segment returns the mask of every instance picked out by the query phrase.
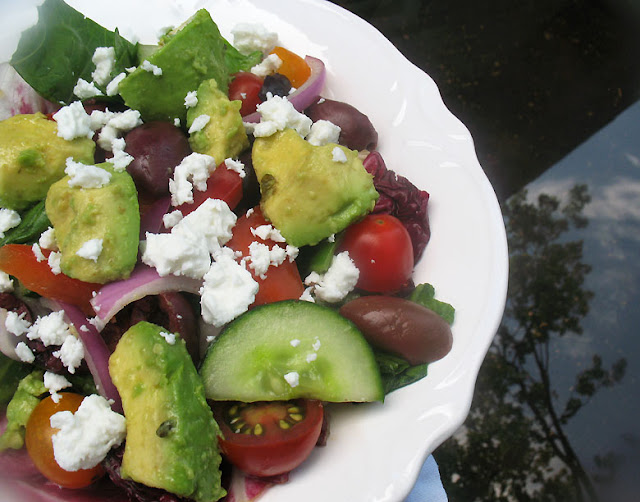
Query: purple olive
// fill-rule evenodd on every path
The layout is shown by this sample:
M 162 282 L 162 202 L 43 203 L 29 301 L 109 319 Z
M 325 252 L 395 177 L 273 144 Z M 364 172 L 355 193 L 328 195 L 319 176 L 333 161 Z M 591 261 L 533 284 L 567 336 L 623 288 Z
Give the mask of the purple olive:
M 339 138 L 339 143 L 350 149 L 357 150 L 373 150 L 377 147 L 378 134 L 368 117 L 352 106 L 343 102 L 325 99 L 308 107 L 305 112 L 314 122 L 318 120 L 327 120 L 340 127 L 341 131 Z
M 145 123 L 126 134 L 125 139 L 126 144 L 125 151 L 135 158 L 126 169 L 132 177 L 138 190 L 155 197 L 159 197 L 169 193 L 168 182 L 172 176 L 174 169 L 191 151 L 187 137 L 183 131 L 170 123 L 157 121 Z
M 433 362 L 442 358 L 452 349 L 452 334 L 448 323 L 436 313 L 425 307 L 409 300 L 397 297 L 385 296 L 364 296 L 351 301 L 341 307 L 340 314 L 353 322 L 360 330 L 371 345 L 402 357 L 413 365 Z

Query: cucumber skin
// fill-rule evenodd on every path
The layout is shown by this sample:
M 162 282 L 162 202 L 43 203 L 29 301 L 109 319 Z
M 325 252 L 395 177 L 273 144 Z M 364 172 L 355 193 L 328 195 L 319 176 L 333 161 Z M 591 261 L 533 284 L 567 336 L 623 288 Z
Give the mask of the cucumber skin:
M 373 350 L 355 325 L 330 308 L 301 300 L 286 300 L 257 307 L 239 317 L 227 326 L 211 345 L 200 369 L 207 398 L 213 400 L 229 400 L 249 402 L 305 398 L 333 402 L 364 402 L 384 400 L 384 390 Z M 298 372 L 300 383 L 292 388 L 283 377 L 290 371 Z M 305 357 L 316 352 L 317 359 L 309 363 Z M 289 343 L 296 338 L 301 341 L 296 348 Z M 321 345 L 317 351 L 312 348 L 317 339 Z

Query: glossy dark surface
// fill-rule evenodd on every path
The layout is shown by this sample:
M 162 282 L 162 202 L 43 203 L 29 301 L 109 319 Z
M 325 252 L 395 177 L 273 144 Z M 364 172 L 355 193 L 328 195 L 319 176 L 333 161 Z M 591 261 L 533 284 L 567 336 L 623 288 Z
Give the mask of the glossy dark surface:
M 387 0 L 336 1 L 376 26 L 406 57 L 436 80 L 447 106 L 471 129 L 481 165 L 492 183 L 503 208 L 510 247 L 510 283 L 506 314 L 480 373 L 469 418 L 455 436 L 434 451 L 450 501 L 632 501 L 640 499 L 640 330 L 640 3 L 633 0 L 507 2 Z

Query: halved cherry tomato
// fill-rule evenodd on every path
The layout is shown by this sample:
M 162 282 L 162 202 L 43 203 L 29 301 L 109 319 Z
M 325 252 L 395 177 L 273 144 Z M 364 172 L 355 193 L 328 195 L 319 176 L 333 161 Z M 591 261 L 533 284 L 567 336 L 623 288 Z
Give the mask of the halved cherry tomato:
M 256 111 L 256 107 L 261 101 L 258 95 L 263 85 L 263 79 L 249 72 L 239 72 L 234 74 L 234 78 L 229 85 L 228 95 L 230 100 L 240 100 L 242 104 L 240 111 L 241 116 L 245 116 Z
M 257 476 L 274 476 L 288 472 L 299 466 L 309 455 L 313 449 L 321 432 L 323 421 L 323 407 L 320 401 L 299 399 L 294 401 L 282 401 L 247 403 L 233 402 L 217 402 L 212 405 L 215 417 L 220 427 L 223 437 L 219 439 L 221 449 L 230 462 L 245 472 Z
M 248 269 L 259 284 L 259 288 L 253 306 L 289 299 L 298 299 L 304 291 L 304 286 L 300 277 L 296 264 L 287 259 L 277 267 L 273 266 L 268 268 L 264 279 L 256 275 L 249 266 Z M 255 207 L 249 218 L 245 215 L 239 218 L 233 230 L 233 237 L 226 245 L 248 257 L 250 244 L 255 241 L 267 244 L 270 248 L 276 245 L 283 245 L 270 240 L 263 240 L 253 234 L 250 230 L 269 223 L 264 217 L 259 207 Z
M 193 190 L 193 203 L 189 203 L 183 204 L 177 207 L 185 216 L 196 209 L 202 203 L 209 198 L 224 200 L 228 205 L 230 209 L 234 209 L 242 198 L 242 179 L 238 172 L 232 170 L 227 168 L 224 163 L 220 163 L 210 175 L 207 181 L 207 187 L 205 191 Z
M 40 402 L 33 411 L 27 423 L 26 428 L 25 440 L 27 451 L 34 464 L 46 478 L 61 486 L 68 488 L 80 488 L 88 486 L 100 478 L 105 473 L 101 463 L 91 469 L 85 469 L 71 472 L 61 468 L 55 460 L 53 448 L 52 437 L 58 430 L 51 427 L 50 422 L 50 417 L 57 412 L 66 411 L 76 412 L 85 396 L 67 392 L 60 394 L 60 401 L 56 404 L 50 396 Z
M 357 287 L 372 292 L 393 292 L 398 290 L 407 283 L 412 274 L 414 262 L 412 242 L 408 232 L 399 219 L 388 214 L 378 214 L 367 216 L 359 222 L 347 228 L 340 245 L 340 250 L 346 250 L 360 272 Z
M 75 305 L 81 308 L 87 315 L 95 315 L 89 302 L 95 292 L 101 288 L 102 284 L 90 283 L 71 278 L 63 274 L 54 274 L 46 260 L 39 263 L 30 245 L 21 244 L 8 244 L 0 247 L 0 270 L 17 278 L 24 287 L 45 297 Z M 43 253 L 47 258 L 51 251 L 43 250 Z
M 277 71 L 288 78 L 293 87 L 297 88 L 304 84 L 311 74 L 311 69 L 304 59 L 292 52 L 282 47 L 277 46 L 273 49 L 272 54 L 276 54 L 282 61 L 282 64 Z

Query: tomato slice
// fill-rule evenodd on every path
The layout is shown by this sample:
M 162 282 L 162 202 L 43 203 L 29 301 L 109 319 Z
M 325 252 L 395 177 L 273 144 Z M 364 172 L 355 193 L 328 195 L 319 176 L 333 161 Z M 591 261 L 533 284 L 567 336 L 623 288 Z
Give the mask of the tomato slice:
M 309 455 L 313 449 L 321 432 L 323 421 L 323 406 L 320 401 L 299 399 L 301 400 L 246 403 L 236 402 L 216 402 L 212 405 L 215 418 L 219 425 L 223 436 L 219 440 L 221 450 L 230 462 L 246 473 L 262 477 L 279 475 L 290 471 L 299 466 Z
M 253 306 L 289 299 L 298 299 L 305 290 L 296 264 L 287 259 L 277 267 L 272 266 L 268 268 L 265 279 L 257 275 L 250 267 L 248 269 L 259 284 L 259 288 Z M 270 247 L 277 245 L 282 246 L 282 243 L 277 243 L 272 240 L 264 240 L 254 235 L 250 229 L 269 224 L 258 207 L 254 208 L 252 213 L 247 218 L 246 214 L 239 218 L 233 230 L 233 237 L 226 245 L 248 257 L 250 244 L 255 241 L 266 244 Z
M 202 203 L 209 198 L 225 200 L 230 209 L 234 209 L 238 205 L 242 198 L 242 179 L 238 172 L 228 169 L 223 161 L 211 174 L 207 182 L 207 187 L 205 191 L 193 189 L 193 202 L 183 204 L 177 207 L 185 216 L 196 209 Z
M 61 411 L 76 412 L 85 396 L 67 392 L 60 394 L 60 401 L 56 404 L 50 396 L 42 400 L 33 411 L 26 425 L 25 443 L 28 453 L 36 467 L 46 478 L 61 486 L 68 488 L 84 488 L 97 480 L 105 473 L 101 463 L 91 469 L 84 469 L 72 472 L 62 469 L 55 460 L 53 448 L 52 436 L 58 431 L 50 426 L 50 417 L 54 414 Z
M 363 220 L 347 228 L 340 245 L 340 250 L 346 250 L 360 272 L 357 287 L 371 292 L 390 293 L 401 289 L 409 280 L 412 274 L 414 262 L 412 241 L 408 232 L 398 218 L 388 214 L 367 215 Z
M 261 101 L 259 97 L 259 93 L 263 84 L 263 79 L 249 72 L 237 72 L 229 85 L 228 96 L 231 101 L 238 100 L 242 102 L 240 113 L 243 117 L 256 111 L 256 107 Z
M 95 292 L 101 288 L 102 284 L 90 283 L 71 278 L 63 274 L 54 274 L 46 261 L 39 262 L 30 246 L 23 244 L 8 244 L 0 248 L 0 270 L 17 278 L 26 288 L 47 298 L 57 300 L 78 306 L 88 315 L 96 315 L 89 303 Z M 43 250 L 43 253 L 47 258 L 51 251 Z
M 304 84 L 311 74 L 311 69 L 304 59 L 292 52 L 280 46 L 273 48 L 272 54 L 276 54 L 282 61 L 282 64 L 277 71 L 288 78 L 293 87 L 297 88 Z

